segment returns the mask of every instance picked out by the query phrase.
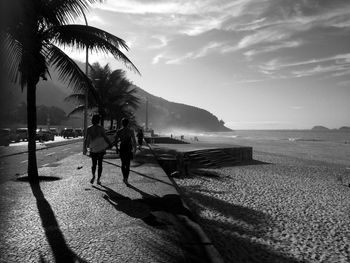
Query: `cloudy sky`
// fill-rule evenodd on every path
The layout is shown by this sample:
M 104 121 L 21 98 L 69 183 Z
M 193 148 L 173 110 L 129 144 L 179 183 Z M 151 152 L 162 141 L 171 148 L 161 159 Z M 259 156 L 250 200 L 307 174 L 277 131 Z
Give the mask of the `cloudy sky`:
M 350 126 L 350 0 L 152 0 L 110 0 L 100 5 L 94 5 L 87 17 L 89 24 L 101 28 L 122 38 L 128 43 L 130 50 L 126 54 L 140 70 L 142 77 L 129 71 L 128 78 L 141 88 L 152 94 L 174 102 L 183 103 L 205 109 L 224 120 L 227 126 L 236 129 L 265 129 L 310 128 L 315 125 L 322 125 L 332 128 L 338 128 L 345 125 Z M 124 66 L 105 55 L 92 54 L 90 62 L 98 61 L 102 64 L 109 63 L 115 70 Z M 84 61 L 84 53 L 74 54 L 75 58 Z

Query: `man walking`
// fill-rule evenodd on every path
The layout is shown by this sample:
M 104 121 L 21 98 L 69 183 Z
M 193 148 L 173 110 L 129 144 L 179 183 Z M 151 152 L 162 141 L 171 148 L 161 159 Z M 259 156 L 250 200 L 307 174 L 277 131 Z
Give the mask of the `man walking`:
M 119 151 L 119 153 L 121 161 L 121 168 L 123 176 L 123 180 L 126 185 L 129 185 L 128 180 L 130 169 L 130 163 L 133 158 L 133 156 L 136 151 L 136 142 L 135 135 L 133 130 L 129 128 L 129 121 L 127 118 L 123 118 L 121 122 L 122 122 L 122 128 L 117 131 L 115 140 L 117 152 Z M 118 150 L 118 148 L 118 142 L 120 142 L 120 145 Z

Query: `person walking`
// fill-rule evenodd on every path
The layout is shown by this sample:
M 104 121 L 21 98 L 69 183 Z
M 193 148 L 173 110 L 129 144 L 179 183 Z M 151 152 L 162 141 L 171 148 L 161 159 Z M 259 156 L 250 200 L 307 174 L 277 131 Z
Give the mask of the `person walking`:
M 92 174 L 92 178 L 90 181 L 91 184 L 93 184 L 95 179 L 95 173 L 98 165 L 97 178 L 97 184 L 101 184 L 100 180 L 101 178 L 103 168 L 102 165 L 103 158 L 107 148 L 111 148 L 113 145 L 106 135 L 103 127 L 99 125 L 100 119 L 100 115 L 93 115 L 92 120 L 92 125 L 88 127 L 86 136 L 85 137 L 85 147 L 90 148 L 90 156 L 92 160 L 92 168 L 91 166 Z
M 136 140 L 135 135 L 133 130 L 129 128 L 129 121 L 127 118 L 123 118 L 121 122 L 122 124 L 122 128 L 117 131 L 115 141 L 117 152 L 119 151 L 119 153 L 121 161 L 121 169 L 124 183 L 128 186 L 129 185 L 128 180 L 130 169 L 130 163 L 133 158 L 133 154 L 135 154 L 136 150 Z M 118 149 L 118 146 L 118 142 L 120 142 L 120 145 Z
M 137 135 L 136 135 L 138 143 L 138 147 L 141 152 L 143 142 L 144 136 L 142 128 L 141 127 L 138 131 Z

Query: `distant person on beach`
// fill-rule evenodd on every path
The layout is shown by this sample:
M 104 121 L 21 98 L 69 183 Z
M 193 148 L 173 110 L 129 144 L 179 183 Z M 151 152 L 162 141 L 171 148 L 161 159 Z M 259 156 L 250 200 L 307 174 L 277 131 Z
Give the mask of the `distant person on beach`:
M 139 129 L 137 135 L 136 135 L 138 143 L 138 147 L 140 151 L 141 150 L 143 142 L 144 136 L 144 134 L 142 129 L 143 128 Z
M 129 185 L 128 180 L 130 169 L 130 163 L 133 158 L 133 155 L 136 151 L 136 140 L 135 135 L 133 130 L 129 128 L 129 121 L 127 118 L 123 118 L 122 121 L 122 128 L 117 131 L 115 141 L 117 152 L 119 152 L 120 157 L 121 161 L 121 169 L 123 176 L 123 180 L 126 185 Z M 118 149 L 118 146 L 118 142 L 120 142 L 120 145 Z
M 39 128 L 38 134 L 39 140 L 39 142 L 42 142 L 43 140 L 43 133 L 42 128 Z
M 111 142 L 106 135 L 103 127 L 98 124 L 100 121 L 100 115 L 93 115 L 92 120 L 92 125 L 88 127 L 87 132 L 85 139 L 85 143 L 86 147 L 90 149 L 90 156 L 92 160 L 92 178 L 90 181 L 91 184 L 93 184 L 95 179 L 95 173 L 98 164 L 98 171 L 97 184 L 101 184 L 100 180 L 103 168 L 102 165 L 103 158 L 107 148 L 112 146 Z

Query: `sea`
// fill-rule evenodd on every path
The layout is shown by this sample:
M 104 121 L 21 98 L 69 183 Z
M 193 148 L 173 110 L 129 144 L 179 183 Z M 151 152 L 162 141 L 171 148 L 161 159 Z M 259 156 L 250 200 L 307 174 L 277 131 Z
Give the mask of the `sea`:
M 192 143 L 202 142 L 207 143 L 228 144 L 233 145 L 248 146 L 253 148 L 253 154 L 257 152 L 264 152 L 281 155 L 289 156 L 316 161 L 320 161 L 329 163 L 345 165 L 350 172 L 350 131 L 329 130 L 325 131 L 305 130 L 236 130 L 229 132 L 219 132 L 197 133 L 193 132 L 183 133 L 184 139 Z
M 343 143 L 347 144 L 348 142 L 350 148 L 350 133 L 348 130 L 347 132 L 336 130 L 319 131 L 309 130 L 238 130 L 230 132 L 222 132 L 200 133 L 189 133 L 189 135 L 200 137 L 206 140 L 229 142 L 231 142 L 235 139 L 257 140 L 280 141 L 295 141 L 326 142 Z

